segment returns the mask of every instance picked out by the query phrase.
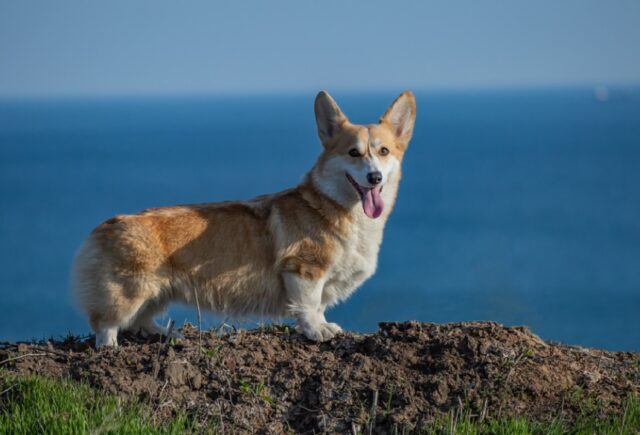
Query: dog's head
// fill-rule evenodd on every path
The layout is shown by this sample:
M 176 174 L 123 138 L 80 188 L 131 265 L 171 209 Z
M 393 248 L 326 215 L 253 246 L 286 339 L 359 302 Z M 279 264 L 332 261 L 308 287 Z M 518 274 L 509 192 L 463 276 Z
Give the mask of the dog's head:
M 374 219 L 380 216 L 384 209 L 383 190 L 388 183 L 397 183 L 400 173 L 400 167 L 403 156 L 412 135 L 416 111 L 415 96 L 409 91 L 402 93 L 390 106 L 377 124 L 363 125 L 352 124 L 327 92 L 323 91 L 317 95 L 315 102 L 315 112 L 319 137 L 324 147 L 324 151 L 319 160 L 314 175 L 322 190 L 340 203 L 348 204 L 360 201 L 366 216 Z

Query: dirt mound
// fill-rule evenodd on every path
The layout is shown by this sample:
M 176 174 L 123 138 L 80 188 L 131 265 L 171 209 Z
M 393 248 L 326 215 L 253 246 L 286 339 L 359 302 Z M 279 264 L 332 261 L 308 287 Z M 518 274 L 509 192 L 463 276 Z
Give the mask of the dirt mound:
M 629 393 L 640 394 L 640 354 L 603 351 L 545 343 L 524 327 L 510 328 L 487 322 L 462 323 L 441 325 L 409 322 L 404 323 L 382 323 L 377 333 L 366 335 L 345 333 L 326 343 L 314 344 L 285 328 L 271 328 L 236 332 L 221 336 L 211 332 L 198 333 L 197 329 L 188 325 L 181 330 L 187 339 L 176 342 L 147 342 L 137 337 L 124 337 L 119 348 L 93 351 L 89 342 L 54 342 L 46 344 L 7 344 L 0 349 L 0 360 L 10 373 L 31 373 L 55 377 L 66 376 L 121 395 L 149 401 L 159 415 L 169 417 L 178 409 L 186 409 L 203 419 L 212 418 L 225 427 L 247 432 L 318 431 L 342 432 L 367 427 L 373 420 L 377 429 L 385 431 L 420 428 L 441 413 L 463 407 L 481 418 L 520 414 L 543 422 L 559 417 L 570 421 L 585 410 L 605 415 L 621 412 L 621 403 Z

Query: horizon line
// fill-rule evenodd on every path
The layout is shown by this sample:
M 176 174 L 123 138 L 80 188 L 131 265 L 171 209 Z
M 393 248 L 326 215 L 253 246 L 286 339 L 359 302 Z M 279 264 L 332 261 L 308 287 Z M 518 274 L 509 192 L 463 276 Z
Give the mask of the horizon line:
M 83 93 L 52 93 L 0 94 L 0 102 L 19 101 L 72 100 L 108 100 L 131 99 L 158 99 L 221 98 L 238 97 L 242 98 L 251 97 L 272 97 L 276 96 L 289 97 L 308 95 L 314 95 L 323 89 L 336 94 L 351 95 L 400 93 L 407 90 L 417 93 L 463 93 L 486 92 L 531 91 L 580 90 L 593 89 L 603 87 L 612 90 L 622 90 L 633 91 L 640 88 L 640 81 L 635 82 L 622 82 L 564 83 L 541 84 L 537 83 L 526 84 L 482 85 L 447 86 L 396 87 L 383 86 L 375 88 L 352 88 L 339 86 L 333 87 L 318 87 L 315 91 L 309 88 L 291 89 L 258 90 L 200 91 L 130 92 L 117 92 L 109 93 L 105 92 Z

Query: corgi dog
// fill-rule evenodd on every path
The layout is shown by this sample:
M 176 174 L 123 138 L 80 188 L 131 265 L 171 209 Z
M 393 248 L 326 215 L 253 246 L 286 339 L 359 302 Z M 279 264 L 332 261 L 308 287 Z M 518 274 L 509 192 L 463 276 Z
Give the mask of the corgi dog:
M 324 310 L 346 299 L 375 272 L 385 224 L 394 205 L 401 175 L 401 162 L 412 135 L 416 112 L 415 96 L 407 90 L 396 99 L 376 124 L 362 125 L 352 124 L 327 92 L 321 91 L 314 100 L 317 130 L 324 150 L 298 187 L 246 201 L 234 201 L 148 209 L 134 215 L 117 215 L 95 228 L 78 251 L 72 272 L 74 296 L 96 334 L 96 346 L 117 346 L 118 330 L 127 330 L 144 334 L 166 334 L 170 332 L 153 321 L 173 300 L 236 318 L 253 315 L 275 318 L 294 317 L 298 331 L 314 342 L 328 340 L 341 331 L 340 325 L 326 321 Z

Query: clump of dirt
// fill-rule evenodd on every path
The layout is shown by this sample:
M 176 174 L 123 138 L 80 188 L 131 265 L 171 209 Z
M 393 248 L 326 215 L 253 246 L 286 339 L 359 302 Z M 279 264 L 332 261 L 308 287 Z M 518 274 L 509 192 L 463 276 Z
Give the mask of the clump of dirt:
M 479 418 L 506 416 L 524 416 L 541 422 L 560 418 L 570 422 L 587 409 L 601 416 L 622 413 L 621 405 L 628 394 L 640 394 L 640 353 L 612 352 L 546 343 L 524 327 L 506 327 L 490 322 L 435 324 L 408 322 L 403 323 L 381 323 L 378 333 L 364 335 L 344 333 L 325 343 L 313 343 L 286 328 L 273 327 L 220 335 L 213 332 L 201 332 L 189 324 L 182 328 L 185 340 L 148 342 L 138 337 L 121 337 L 119 348 L 94 351 L 91 340 L 84 342 L 73 341 L 32 344 L 23 343 L 0 346 L 0 360 L 7 373 L 65 377 L 82 381 L 116 394 L 149 402 L 159 417 L 168 418 L 180 409 L 239 432 L 283 432 L 291 429 L 297 432 L 344 432 L 372 427 L 379 432 L 420 429 L 442 413 L 462 408 Z

